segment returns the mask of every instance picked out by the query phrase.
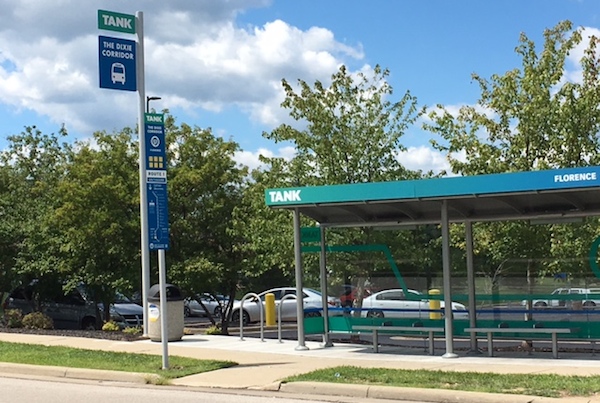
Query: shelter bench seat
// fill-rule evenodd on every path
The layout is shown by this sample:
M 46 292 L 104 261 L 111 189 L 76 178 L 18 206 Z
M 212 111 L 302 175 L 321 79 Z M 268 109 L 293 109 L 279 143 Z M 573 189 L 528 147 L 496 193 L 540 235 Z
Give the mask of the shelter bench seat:
M 528 337 L 541 334 L 550 334 L 552 342 L 552 350 L 553 358 L 558 358 L 558 334 L 569 334 L 577 331 L 577 329 L 563 328 L 553 328 L 535 327 L 520 328 L 502 327 L 494 328 L 490 327 L 488 328 L 484 327 L 480 328 L 464 328 L 465 332 L 472 333 L 487 333 L 488 354 L 491 358 L 493 355 L 493 342 L 494 334 L 519 333 L 524 334 Z
M 372 333 L 373 345 L 373 349 L 375 353 L 379 352 L 378 336 L 380 332 L 396 334 L 401 334 L 411 332 L 416 332 L 422 334 L 427 334 L 429 345 L 429 354 L 434 356 L 434 332 L 444 332 L 444 327 L 404 326 L 386 326 L 352 325 L 352 331 L 368 331 Z

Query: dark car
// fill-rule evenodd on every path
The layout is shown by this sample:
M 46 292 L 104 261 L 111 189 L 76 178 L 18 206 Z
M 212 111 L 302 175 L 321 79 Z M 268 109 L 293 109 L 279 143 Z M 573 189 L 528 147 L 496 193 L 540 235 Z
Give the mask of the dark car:
M 38 302 L 34 302 L 36 283 L 19 287 L 12 292 L 4 304 L 4 309 L 19 309 L 23 314 L 27 314 L 39 309 L 53 320 L 54 327 L 58 329 L 81 329 L 92 330 L 97 328 L 96 309 L 93 304 L 88 303 L 82 294 L 76 288 L 67 294 L 61 293 L 57 293 L 54 297 Z M 39 307 L 35 306 L 39 303 Z
M 48 297 L 35 303 L 37 282 L 35 281 L 26 286 L 20 286 L 13 291 L 4 303 L 4 309 L 19 309 L 24 315 L 36 311 L 36 304 L 40 305 L 38 309 L 52 319 L 56 329 L 81 329 L 92 330 L 97 329 L 102 322 L 103 316 L 103 307 L 100 303 L 97 308 L 87 295 L 83 286 L 77 287 L 66 294 L 58 291 L 51 293 L 52 297 Z M 121 294 L 117 293 L 114 304 L 110 305 L 111 320 L 115 321 L 121 328 L 143 325 L 143 307 L 133 303 Z
M 135 303 L 122 293 L 117 292 L 114 303 L 110 305 L 111 319 L 121 326 L 122 328 L 129 327 L 143 326 L 143 307 L 140 305 Z

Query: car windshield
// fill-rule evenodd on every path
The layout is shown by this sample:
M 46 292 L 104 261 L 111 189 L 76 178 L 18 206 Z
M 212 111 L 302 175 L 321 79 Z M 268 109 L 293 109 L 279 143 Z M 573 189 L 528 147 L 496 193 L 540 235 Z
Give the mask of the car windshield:
M 306 290 L 313 293 L 318 295 L 320 296 L 322 295 L 321 292 L 310 288 L 306 288 L 305 290 Z
M 115 303 L 131 303 L 131 301 L 128 297 L 121 293 L 120 292 L 116 292 L 115 295 Z

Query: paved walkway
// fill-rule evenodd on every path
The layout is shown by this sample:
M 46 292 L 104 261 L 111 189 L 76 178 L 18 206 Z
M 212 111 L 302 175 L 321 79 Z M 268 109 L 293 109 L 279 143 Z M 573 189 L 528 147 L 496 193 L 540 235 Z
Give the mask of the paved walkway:
M 423 349 L 411 347 L 382 347 L 379 354 L 373 354 L 371 345 L 336 344 L 332 347 L 325 348 L 316 342 L 306 342 L 307 350 L 297 350 L 297 341 L 261 340 L 247 337 L 243 341 L 237 336 L 185 335 L 181 341 L 168 343 L 169 356 L 177 355 L 203 359 L 228 360 L 238 362 L 238 366 L 176 379 L 171 383 L 177 386 L 270 390 L 286 392 L 352 396 L 438 402 L 446 401 L 475 402 L 566 402 L 600 402 L 600 398 L 549 399 L 515 395 L 507 399 L 506 395 L 483 394 L 437 390 L 312 383 L 299 383 L 281 384 L 281 380 L 289 376 L 314 370 L 342 365 L 407 369 L 420 369 L 467 372 L 484 372 L 530 374 L 550 374 L 592 376 L 600 376 L 600 351 L 596 354 L 585 354 L 566 351 L 562 352 L 559 359 L 553 359 L 550 352 L 535 352 L 528 356 L 526 352 L 505 352 L 495 356 L 459 354 L 459 358 L 442 358 L 443 350 L 438 347 L 436 356 L 428 356 Z M 145 340 L 132 342 L 70 337 L 0 333 L 0 341 L 66 346 L 109 351 L 155 354 L 162 355 L 162 343 Z M 109 371 L 79 371 L 63 368 L 55 372 L 45 368 L 45 373 L 55 376 L 118 380 L 145 381 L 140 375 L 117 373 Z M 31 374 L 40 369 L 29 366 L 1 364 L 0 373 L 20 373 Z

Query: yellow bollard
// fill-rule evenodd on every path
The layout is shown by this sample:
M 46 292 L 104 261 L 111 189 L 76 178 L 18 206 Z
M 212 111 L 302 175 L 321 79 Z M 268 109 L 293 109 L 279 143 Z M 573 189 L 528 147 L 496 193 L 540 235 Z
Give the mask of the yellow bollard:
M 440 310 L 441 306 L 441 301 L 438 299 L 430 299 L 429 302 L 429 309 L 434 310 Z M 430 312 L 430 319 L 434 320 L 437 319 L 441 319 L 442 315 L 441 311 L 437 311 L 433 312 Z M 430 295 L 440 295 L 440 290 L 438 289 L 432 289 L 428 291 Z
M 267 293 L 265 296 L 265 326 L 275 326 L 276 322 L 275 299 L 275 295 L 272 293 Z

